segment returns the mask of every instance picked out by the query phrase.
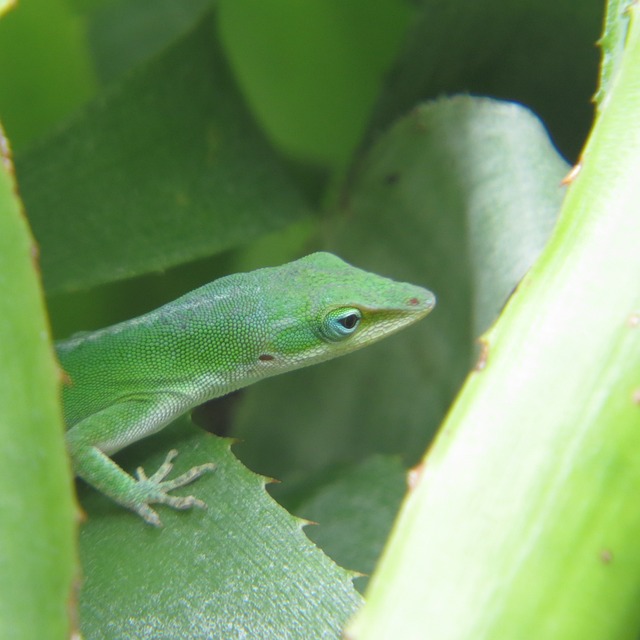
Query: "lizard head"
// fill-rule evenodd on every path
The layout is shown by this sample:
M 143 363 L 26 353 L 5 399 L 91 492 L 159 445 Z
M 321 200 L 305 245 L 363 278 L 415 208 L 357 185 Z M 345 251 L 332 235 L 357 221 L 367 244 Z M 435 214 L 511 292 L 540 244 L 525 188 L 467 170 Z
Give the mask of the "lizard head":
M 269 317 L 268 325 L 271 329 L 266 348 L 258 358 L 265 368 L 264 375 L 270 375 L 268 368 L 278 369 L 274 373 L 305 366 L 351 352 L 392 334 L 426 316 L 435 306 L 435 295 L 428 290 L 418 286 L 394 281 L 354 267 L 332 254 L 320 252 L 276 268 L 262 270 L 266 277 L 262 286 L 270 290 L 261 298 L 268 301 L 263 310 Z

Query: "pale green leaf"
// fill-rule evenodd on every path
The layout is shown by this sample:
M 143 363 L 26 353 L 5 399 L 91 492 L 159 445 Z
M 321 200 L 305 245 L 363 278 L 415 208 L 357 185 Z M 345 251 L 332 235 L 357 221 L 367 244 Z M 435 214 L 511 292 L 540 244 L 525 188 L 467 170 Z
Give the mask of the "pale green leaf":
M 386 639 L 391 635 L 415 638 L 416 630 L 428 628 L 431 640 L 516 638 L 601 640 L 637 638 L 639 625 L 640 551 L 637 541 L 640 520 L 637 499 L 640 482 L 640 250 L 639 202 L 640 148 L 640 5 L 634 4 L 622 62 L 610 94 L 582 154 L 582 167 L 569 188 L 555 234 L 493 328 L 485 335 L 483 365 L 471 373 L 424 464 L 420 480 L 405 503 L 367 594 L 367 604 L 349 631 L 360 640 Z
M 64 448 L 62 419 L 59 397 L 61 374 L 57 368 L 49 337 L 36 259 L 37 252 L 17 193 L 7 140 L 0 129 L 0 443 L 0 637 L 19 640 L 37 638 L 61 639 L 70 637 L 73 617 L 68 605 L 73 599 L 72 585 L 76 573 L 74 527 L 75 512 L 71 488 L 71 476 Z

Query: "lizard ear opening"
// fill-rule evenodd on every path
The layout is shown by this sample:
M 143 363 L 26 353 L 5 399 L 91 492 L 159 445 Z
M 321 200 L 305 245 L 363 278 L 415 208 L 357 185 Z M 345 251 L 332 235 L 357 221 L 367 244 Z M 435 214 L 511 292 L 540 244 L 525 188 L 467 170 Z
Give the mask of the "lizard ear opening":
M 331 341 L 340 341 L 347 338 L 357 331 L 362 319 L 362 313 L 359 308 L 351 307 L 345 307 L 332 310 L 325 315 L 321 323 L 321 332 L 324 337 Z

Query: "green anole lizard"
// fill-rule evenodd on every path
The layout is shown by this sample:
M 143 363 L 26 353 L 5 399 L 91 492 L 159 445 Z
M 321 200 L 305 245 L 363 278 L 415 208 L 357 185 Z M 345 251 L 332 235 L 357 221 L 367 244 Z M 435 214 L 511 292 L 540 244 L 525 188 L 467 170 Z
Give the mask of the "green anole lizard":
M 178 509 L 206 506 L 194 496 L 176 497 L 168 494 L 214 468 L 211 463 L 201 465 L 172 480 L 166 480 L 177 452 L 171 451 L 162 465 L 150 478 L 139 468 L 136 479 L 119 467 L 109 456 L 128 445 L 158 431 L 199 404 L 264 378 L 343 355 L 387 336 L 427 315 L 436 303 L 433 293 L 421 287 L 400 283 L 354 268 L 330 253 L 316 253 L 285 265 L 223 277 L 145 315 L 97 331 L 79 334 L 56 344 L 58 357 L 69 379 L 63 390 L 67 445 L 76 475 L 118 503 L 138 513 L 149 524 L 160 526 L 160 519 L 150 504 L 159 503 Z

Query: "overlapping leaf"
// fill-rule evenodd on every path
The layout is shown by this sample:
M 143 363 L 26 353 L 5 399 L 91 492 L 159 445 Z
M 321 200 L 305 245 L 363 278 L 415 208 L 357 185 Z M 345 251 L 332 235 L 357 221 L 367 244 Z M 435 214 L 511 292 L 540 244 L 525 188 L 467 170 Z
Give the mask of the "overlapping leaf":
M 44 280 L 48 293 L 74 290 L 162 269 L 233 247 L 299 219 L 306 205 L 288 178 L 285 170 L 247 114 L 215 42 L 211 20 L 205 20 L 156 60 L 134 73 L 69 123 L 68 127 L 18 159 L 18 180 L 41 252 Z

